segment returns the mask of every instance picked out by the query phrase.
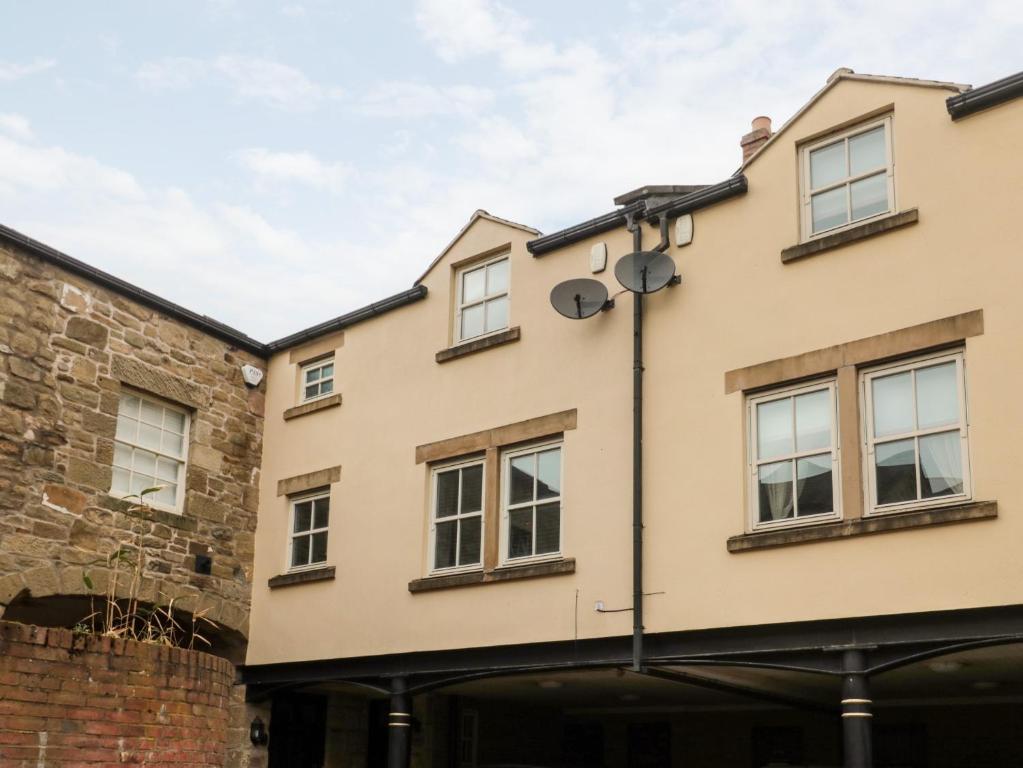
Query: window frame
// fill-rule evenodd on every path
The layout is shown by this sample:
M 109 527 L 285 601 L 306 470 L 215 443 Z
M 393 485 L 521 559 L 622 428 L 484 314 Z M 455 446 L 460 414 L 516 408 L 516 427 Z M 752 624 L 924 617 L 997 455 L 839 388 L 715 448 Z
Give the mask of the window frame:
M 859 373 L 859 391 L 861 414 L 862 485 L 864 496 L 864 517 L 873 517 L 907 511 L 957 505 L 971 501 L 973 497 L 969 448 L 969 417 L 966 392 L 965 347 L 961 347 L 918 355 L 864 368 Z M 915 427 L 910 432 L 876 438 L 874 432 L 873 397 L 871 383 L 874 379 L 941 364 L 956 361 L 957 398 L 959 407 L 960 460 L 963 477 L 963 493 L 929 498 L 921 498 L 919 437 L 928 435 L 952 432 L 955 428 L 950 425 L 921 429 Z M 889 443 L 912 438 L 915 442 L 917 498 L 913 500 L 883 504 L 876 503 L 875 446 L 879 443 Z M 914 415 L 916 420 L 916 388 L 914 375 L 912 388 Z
M 498 562 L 501 567 L 512 566 L 563 559 L 565 547 L 565 526 L 564 443 L 563 436 L 555 439 L 532 443 L 502 450 L 500 457 L 500 474 L 499 505 L 500 521 L 499 552 Z M 559 464 L 559 496 L 542 500 L 534 499 L 528 503 L 524 502 L 514 506 L 531 506 L 536 507 L 556 501 L 559 505 L 559 548 L 554 552 L 515 557 L 511 557 L 508 552 L 510 540 L 510 516 L 509 501 L 511 489 L 511 460 L 519 456 L 538 453 L 557 447 L 561 450 Z M 532 548 L 535 553 L 536 539 L 535 510 L 534 517 Z
M 430 575 L 442 575 L 478 571 L 484 569 L 484 550 L 486 542 L 486 517 L 485 513 L 487 486 L 487 476 L 486 461 L 483 455 L 436 464 L 431 467 L 429 513 L 428 558 Z M 457 471 L 476 465 L 481 466 L 481 493 L 480 508 L 477 512 L 462 513 L 460 508 L 462 489 L 461 477 L 459 477 L 459 495 L 456 504 L 457 514 L 443 518 L 442 522 L 457 522 L 455 550 L 457 559 L 460 547 L 462 526 L 460 521 L 474 517 L 480 517 L 480 557 L 478 563 L 440 567 L 436 566 L 437 495 L 438 477 L 442 472 Z
M 328 567 L 330 560 L 330 527 L 333 517 L 331 508 L 332 504 L 330 487 L 302 492 L 288 497 L 287 541 L 285 556 L 285 573 L 295 573 Z M 310 540 L 310 558 L 312 554 L 311 540 L 313 535 L 322 532 L 327 534 L 327 552 L 324 560 L 296 566 L 292 565 L 294 541 L 297 536 L 308 536 Z M 311 512 L 309 530 L 295 533 L 294 529 L 296 506 L 301 503 L 308 501 L 314 501 L 325 497 L 328 502 L 328 518 L 326 527 L 318 528 L 313 527 L 315 520 L 315 508 Z
M 893 125 L 893 114 L 889 113 L 880 117 L 865 121 L 846 129 L 825 136 L 801 146 L 799 150 L 801 204 L 801 228 L 802 242 L 810 241 L 854 227 L 881 216 L 889 215 L 898 211 L 894 177 L 895 173 Z M 882 126 L 885 132 L 885 167 L 888 201 L 888 209 L 853 221 L 851 207 L 851 196 L 846 195 L 848 222 L 818 231 L 813 230 L 812 201 L 813 195 L 841 187 L 848 188 L 852 183 L 878 174 L 881 168 L 875 168 L 867 172 L 849 176 L 815 190 L 811 185 L 811 153 L 841 141 L 845 144 L 846 168 L 849 161 L 849 139 Z
M 478 761 L 478 743 L 479 719 L 477 709 L 461 709 L 459 716 L 458 761 L 459 768 L 476 768 Z M 464 752 L 467 745 L 471 754 L 467 761 Z M 467 728 L 467 721 L 470 726 Z
M 748 531 L 761 531 L 812 525 L 837 521 L 842 519 L 841 441 L 839 431 L 839 394 L 836 375 L 794 385 L 786 385 L 749 394 L 746 398 L 747 441 L 746 464 L 748 503 Z M 760 522 L 759 495 L 759 465 L 793 460 L 795 473 L 798 459 L 823 454 L 824 450 L 797 451 L 761 461 L 757 455 L 758 431 L 756 411 L 759 404 L 796 397 L 818 391 L 828 391 L 830 395 L 832 478 L 833 507 L 832 512 Z
M 511 327 L 511 260 L 510 253 L 506 251 L 496 256 L 471 263 L 457 269 L 455 273 L 455 287 L 454 324 L 452 330 L 452 338 L 454 345 L 469 343 L 507 330 Z M 485 304 L 489 301 L 502 297 L 506 298 L 507 308 L 506 324 L 502 327 L 469 337 L 462 338 L 462 314 L 465 309 Z M 502 261 L 507 261 L 507 285 L 505 290 L 494 294 L 485 293 L 481 298 L 467 303 L 463 302 L 464 275 L 485 268 Z M 486 310 L 484 305 L 484 330 L 486 322 Z M 486 282 L 483 288 L 486 292 Z
M 330 392 L 325 393 L 321 393 L 311 397 L 306 397 L 306 389 L 309 385 L 306 381 L 306 372 L 324 367 L 328 365 L 335 365 L 335 359 L 333 354 L 303 363 L 299 366 L 299 403 L 303 404 L 316 401 L 335 394 L 337 390 L 335 386 L 336 382 L 336 366 L 332 371 L 330 378 L 331 388 Z M 323 383 L 324 378 L 322 377 L 316 381 L 317 386 Z
M 133 449 L 138 449 L 178 463 L 178 467 L 176 483 L 178 491 L 175 505 L 171 505 L 158 501 L 154 498 L 142 499 L 143 503 L 157 509 L 183 516 L 185 500 L 187 493 L 186 485 L 192 415 L 191 410 L 184 406 L 154 395 L 134 389 L 122 387 L 118 395 L 119 399 L 117 418 L 121 416 L 120 405 L 121 396 L 129 395 L 181 414 L 184 418 L 182 437 L 182 452 L 180 457 L 174 457 L 141 445 L 120 439 L 115 435 L 113 439 L 114 453 L 111 458 L 111 479 L 108 494 L 114 498 L 123 499 L 113 487 L 113 474 L 117 443 L 121 443 Z M 155 485 L 160 485 L 160 478 L 154 477 Z M 129 474 L 129 491 L 132 478 Z M 133 468 L 130 473 L 134 473 Z

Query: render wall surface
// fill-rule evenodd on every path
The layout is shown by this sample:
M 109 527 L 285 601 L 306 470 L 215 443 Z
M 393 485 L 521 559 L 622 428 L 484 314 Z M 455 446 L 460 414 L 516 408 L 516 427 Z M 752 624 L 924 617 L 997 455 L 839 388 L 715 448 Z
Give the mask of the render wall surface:
M 185 765 L 197 768 L 219 768 L 224 765 L 228 735 L 228 712 L 235 672 L 229 661 L 203 653 L 98 637 L 74 637 L 71 632 L 0 621 L 0 764 L 8 768 L 83 768 L 126 764 L 156 768 Z
M 109 577 L 104 562 L 124 542 L 143 545 L 148 563 L 140 599 L 165 604 L 172 598 L 183 612 L 203 610 L 232 636 L 237 655 L 247 635 L 262 428 L 263 391 L 245 387 L 239 367 L 248 362 L 263 368 L 262 361 L 217 339 L 10 246 L 0 244 L 0 612 L 15 600 L 19 611 L 32 610 L 40 598 L 86 595 L 82 570 L 89 571 L 96 592 L 105 593 Z M 186 410 L 191 418 L 184 506 L 180 514 L 164 511 L 132 512 L 128 503 L 110 493 L 113 451 L 120 392 L 129 390 L 163 399 Z M 212 557 L 211 574 L 201 576 L 195 568 L 196 555 Z
M 694 213 L 694 243 L 669 250 L 685 280 L 646 301 L 645 552 L 645 629 L 655 632 L 1020 604 L 1023 600 L 1018 542 L 1023 535 L 1023 494 L 1017 481 L 1023 402 L 1020 398 L 1023 261 L 1019 259 L 1018 210 L 1023 158 L 1016 148 L 1023 103 L 1018 100 L 953 123 L 944 107 L 949 89 L 843 80 L 800 117 L 747 169 L 748 193 Z M 333 343 L 340 405 L 286 420 L 283 414 L 298 403 L 298 366 L 324 349 L 288 350 L 270 360 L 249 664 L 629 635 L 631 614 L 594 612 L 596 600 L 613 610 L 631 605 L 631 523 L 632 297 L 618 296 L 616 309 L 578 323 L 558 316 L 549 305 L 550 288 L 568 278 L 594 277 L 618 292 L 612 270 L 590 275 L 590 247 L 606 241 L 610 264 L 633 247 L 623 228 L 536 258 L 526 251 L 529 232 L 480 219 L 425 277 L 426 299 L 349 328 Z M 734 553 L 726 541 L 748 529 L 745 396 L 725 389 L 725 372 L 974 311 L 983 311 L 984 332 L 965 341 L 970 456 L 974 500 L 996 502 L 998 518 Z M 574 573 L 413 593 L 408 584 L 429 574 L 430 468 L 416 461 L 416 446 L 574 409 L 578 428 L 564 432 L 563 556 L 575 559 Z M 886 108 L 893 111 L 896 209 L 918 209 L 916 224 L 786 264 L 781 250 L 800 242 L 798 142 Z M 510 326 L 521 328 L 519 340 L 438 364 L 435 353 L 450 346 L 455 264 L 506 247 L 511 259 Z M 339 466 L 332 489 L 328 561 L 334 578 L 272 590 L 267 583 L 287 566 L 288 499 L 277 492 L 279 481 Z M 687 181 L 684 168 L 664 168 L 668 180 Z M 656 229 L 643 227 L 644 247 L 657 243 Z M 859 467 L 859 456 L 842 457 L 843 466 Z

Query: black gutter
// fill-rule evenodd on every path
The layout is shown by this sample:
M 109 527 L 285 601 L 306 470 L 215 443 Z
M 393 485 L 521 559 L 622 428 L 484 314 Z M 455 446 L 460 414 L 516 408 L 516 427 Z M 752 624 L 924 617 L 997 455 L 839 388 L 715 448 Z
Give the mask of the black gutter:
M 269 343 L 265 346 L 269 352 L 276 352 L 296 346 L 319 336 L 336 331 L 422 299 L 427 295 L 426 285 L 417 286 L 374 303 Z
M 659 217 L 674 218 L 745 193 L 748 189 L 748 183 L 746 177 L 741 174 L 737 174 L 721 182 L 709 186 L 692 193 L 647 209 L 645 217 L 648 222 L 656 222 Z
M 625 225 L 628 215 L 640 215 L 645 209 L 645 202 L 640 200 L 627 206 L 579 224 L 527 242 L 526 247 L 533 256 L 539 256 L 557 249 L 619 227 Z
M 16 246 L 45 261 L 123 295 L 141 304 L 203 331 L 248 352 L 264 358 L 268 355 L 267 346 L 239 331 L 204 315 L 196 313 L 78 260 L 13 229 L 0 225 L 0 240 Z
M 945 103 L 951 118 L 955 120 L 1019 97 L 1023 95 L 1023 71 L 988 84 L 948 98 Z

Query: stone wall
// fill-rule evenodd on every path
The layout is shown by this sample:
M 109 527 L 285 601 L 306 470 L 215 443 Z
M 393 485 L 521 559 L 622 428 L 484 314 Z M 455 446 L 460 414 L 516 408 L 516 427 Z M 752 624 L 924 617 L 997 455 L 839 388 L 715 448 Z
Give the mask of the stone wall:
M 235 673 L 229 661 L 205 653 L 92 636 L 74 636 L 71 631 L 0 622 L 0 764 L 9 768 L 84 768 L 126 764 L 155 768 L 186 765 L 201 768 L 224 766 L 228 728 L 228 709 Z
M 0 613 L 15 600 L 85 593 L 82 570 L 88 570 L 97 593 L 107 588 L 106 558 L 124 541 L 140 542 L 146 551 L 147 567 L 141 599 L 162 604 L 174 597 L 178 608 L 192 612 L 205 609 L 209 617 L 236 634 L 236 644 L 247 635 L 262 430 L 263 388 L 247 389 L 239 370 L 245 362 L 264 368 L 264 360 L 11 246 L 0 245 Z M 133 512 L 127 502 L 109 495 L 119 393 L 127 387 L 183 405 L 192 415 L 183 514 L 160 511 Z M 196 574 L 195 555 L 212 556 L 211 575 Z

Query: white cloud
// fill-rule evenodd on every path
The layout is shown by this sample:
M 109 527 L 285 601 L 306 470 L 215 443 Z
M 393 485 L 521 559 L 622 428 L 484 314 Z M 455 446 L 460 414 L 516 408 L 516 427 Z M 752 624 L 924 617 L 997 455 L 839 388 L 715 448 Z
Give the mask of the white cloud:
M 47 70 L 56 66 L 56 60 L 43 58 L 38 58 L 30 63 L 25 64 L 10 62 L 0 62 L 0 82 L 7 81 L 13 81 Z
M 155 90 L 183 90 L 203 79 L 215 76 L 227 80 L 239 99 L 255 101 L 281 110 L 300 111 L 311 109 L 328 100 L 340 98 L 343 94 L 340 88 L 323 86 L 312 81 L 299 69 L 273 60 L 251 56 L 222 55 L 210 60 L 182 57 L 170 57 L 144 64 L 135 73 L 136 80 L 145 87 Z
M 264 148 L 247 148 L 235 153 L 235 158 L 242 167 L 260 177 L 270 181 L 296 182 L 318 188 L 339 191 L 347 178 L 351 175 L 351 169 L 341 163 L 325 163 L 309 152 L 274 152 Z
M 22 115 L 10 113 L 0 113 L 0 130 L 16 139 L 29 140 L 33 138 L 33 132 L 29 120 Z
M 493 93 L 487 89 L 466 85 L 457 85 L 440 88 L 426 84 L 407 82 L 385 82 L 375 85 L 362 99 L 357 108 L 360 113 L 369 116 L 411 119 L 450 114 L 471 115 L 490 105 L 494 101 Z

